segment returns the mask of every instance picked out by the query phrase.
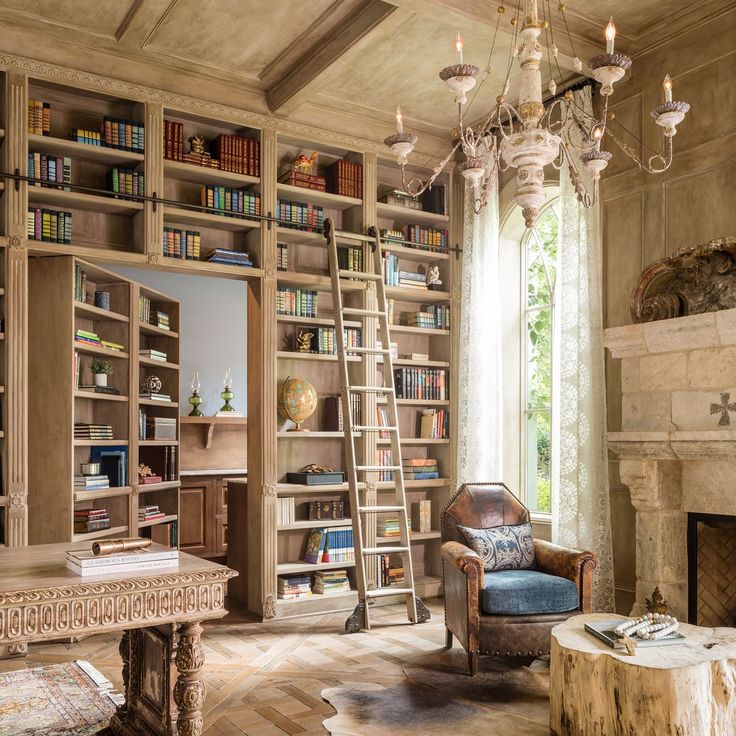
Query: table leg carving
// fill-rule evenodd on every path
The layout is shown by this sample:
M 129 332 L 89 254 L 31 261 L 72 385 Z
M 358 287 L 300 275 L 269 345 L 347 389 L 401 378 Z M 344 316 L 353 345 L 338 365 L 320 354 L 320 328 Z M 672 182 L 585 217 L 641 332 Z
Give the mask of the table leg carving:
M 176 667 L 179 673 L 174 689 L 174 699 L 178 709 L 177 728 L 178 736 L 200 736 L 202 732 L 203 721 L 201 709 L 204 703 L 205 695 L 205 684 L 201 674 L 201 670 L 204 664 L 204 654 L 201 642 L 202 628 L 198 622 L 181 624 L 178 631 L 179 637 L 175 660 Z
M 117 714 L 121 721 L 127 720 L 127 711 L 129 702 L 130 694 L 130 632 L 126 630 L 122 633 L 119 645 L 119 651 L 122 662 L 122 671 L 123 693 L 126 701 L 117 709 Z

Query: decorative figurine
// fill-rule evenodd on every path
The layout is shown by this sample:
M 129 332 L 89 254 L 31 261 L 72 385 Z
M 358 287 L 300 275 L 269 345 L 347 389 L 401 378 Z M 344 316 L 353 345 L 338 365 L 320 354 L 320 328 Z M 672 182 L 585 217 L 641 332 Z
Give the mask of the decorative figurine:
M 193 135 L 188 139 L 190 144 L 190 153 L 197 155 L 203 155 L 205 152 L 204 148 L 204 144 L 205 140 L 203 136 L 199 135 Z
M 142 384 L 142 393 L 149 393 L 154 394 L 160 392 L 162 388 L 162 381 L 158 376 L 154 375 L 147 375 Z
M 438 266 L 434 264 L 430 266 L 426 266 L 425 281 L 428 289 L 431 290 L 440 289 L 442 286 L 442 282 L 440 279 L 440 274 Z
M 327 467 L 321 466 L 314 464 L 310 464 L 303 467 L 300 472 L 307 473 L 332 473 L 334 469 Z
M 667 601 L 664 598 L 657 585 L 652 593 L 651 601 L 648 597 L 645 600 L 645 607 L 649 613 L 658 614 L 667 614 L 669 609 Z
M 298 328 L 296 332 L 296 344 L 298 352 L 311 352 L 312 348 L 312 340 L 314 336 L 314 333 Z
M 193 376 L 191 387 L 192 392 L 187 402 L 193 407 L 191 413 L 190 411 L 189 416 L 203 416 L 203 414 L 199 408 L 199 407 L 203 400 L 199 394 L 200 386 L 199 372 L 195 372 Z
M 151 468 L 147 465 L 143 464 L 139 464 L 137 470 L 138 476 L 141 480 L 148 477 L 152 477 L 154 474 Z
M 292 167 L 293 171 L 298 171 L 304 174 L 315 174 L 315 170 L 317 165 L 318 153 L 313 151 L 310 157 L 307 157 L 306 154 L 299 154 L 296 158 Z

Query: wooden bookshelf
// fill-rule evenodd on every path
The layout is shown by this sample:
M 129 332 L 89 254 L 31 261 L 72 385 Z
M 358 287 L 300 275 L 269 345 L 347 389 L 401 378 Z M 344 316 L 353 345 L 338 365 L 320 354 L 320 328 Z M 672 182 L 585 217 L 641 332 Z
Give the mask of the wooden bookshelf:
M 178 470 L 172 484 L 154 497 L 146 497 L 146 504 L 158 504 L 167 517 L 138 525 L 138 481 L 137 468 L 142 448 L 151 442 L 138 437 L 139 387 L 147 369 L 132 358 L 139 350 L 166 344 L 172 358 L 178 362 L 178 303 L 101 267 L 69 255 L 54 258 L 34 258 L 29 264 L 29 378 L 37 388 L 29 397 L 29 409 L 35 416 L 45 416 L 44 422 L 33 422 L 29 428 L 29 449 L 45 459 L 43 463 L 30 464 L 29 480 L 33 491 L 29 496 L 30 513 L 29 538 L 32 543 L 70 542 L 139 533 L 140 528 L 176 520 L 178 513 Z M 97 461 L 96 448 L 120 453 L 124 458 L 126 483 L 105 489 L 87 490 L 75 486 L 74 477 L 80 474 L 80 464 Z M 148 295 L 161 307 L 169 309 L 174 337 L 140 331 L 139 296 Z M 111 528 L 82 533 L 74 531 L 74 511 L 103 508 L 108 511 Z M 119 393 L 98 393 L 92 388 L 80 388 L 92 384 L 91 361 L 99 357 L 109 358 L 113 368 L 107 386 Z M 74 437 L 74 422 L 88 422 L 111 426 L 114 439 L 87 439 Z M 77 329 L 95 333 L 102 340 L 110 340 L 125 346 L 121 352 L 78 343 L 74 336 Z M 89 303 L 96 290 L 109 293 L 110 309 L 103 309 Z M 170 371 L 166 381 L 178 400 L 178 371 Z M 177 403 L 160 407 L 175 419 Z M 163 449 L 165 442 L 154 442 Z

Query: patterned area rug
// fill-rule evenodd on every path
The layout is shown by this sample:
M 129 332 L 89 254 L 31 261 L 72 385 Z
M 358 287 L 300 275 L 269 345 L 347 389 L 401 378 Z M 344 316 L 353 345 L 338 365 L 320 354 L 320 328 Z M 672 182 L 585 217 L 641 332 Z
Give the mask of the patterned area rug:
M 89 736 L 105 729 L 120 697 L 112 692 L 112 684 L 87 662 L 77 661 L 40 668 L 19 670 L 0 675 L 0 736 Z
M 486 657 L 481 658 L 479 671 L 474 679 L 465 675 L 465 653 L 456 649 L 429 655 L 403 667 L 407 681 L 395 686 L 385 688 L 371 683 L 360 689 L 339 687 L 322 690 L 322 697 L 337 710 L 337 714 L 322 723 L 332 736 L 417 736 L 446 736 L 450 734 L 475 736 L 549 736 L 549 676 L 548 659 L 538 659 L 529 665 Z

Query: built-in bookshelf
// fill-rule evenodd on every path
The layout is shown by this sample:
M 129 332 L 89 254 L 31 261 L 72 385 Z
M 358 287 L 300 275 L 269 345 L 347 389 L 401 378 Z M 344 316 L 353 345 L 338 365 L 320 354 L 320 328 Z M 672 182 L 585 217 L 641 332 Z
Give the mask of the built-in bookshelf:
M 65 541 L 73 538 L 73 510 L 88 503 L 87 490 L 73 490 L 73 476 L 94 445 L 73 436 L 74 419 L 113 426 L 113 439 L 95 439 L 95 447 L 126 448 L 127 480 L 123 488 L 97 489 L 93 506 L 111 511 L 111 534 L 151 533 L 177 516 L 179 456 L 157 487 L 137 488 L 137 464 L 177 444 L 178 440 L 138 440 L 139 409 L 163 419 L 185 415 L 189 407 L 178 406 L 179 314 L 175 301 L 149 293 L 169 311 L 169 330 L 140 322 L 138 310 L 142 286 L 105 270 L 105 263 L 242 280 L 248 284 L 248 486 L 228 508 L 228 563 L 240 573 L 229 585 L 229 594 L 245 602 L 253 613 L 269 618 L 353 607 L 356 592 L 279 603 L 278 576 L 301 562 L 308 531 L 301 504 L 317 498 L 347 497 L 347 486 L 307 487 L 286 483 L 286 474 L 312 462 L 344 470 L 342 437 L 324 425 L 325 400 L 339 391 L 336 357 L 325 352 L 298 352 L 292 339 L 296 328 L 330 328 L 333 319 L 326 244 L 318 222 L 329 216 L 341 230 L 365 233 L 371 226 L 403 233 L 384 243 L 384 252 L 398 256 L 401 271 L 420 273 L 425 265 L 437 264 L 444 287 L 431 292 L 390 285 L 396 324 L 403 313 L 453 302 L 459 262 L 453 253 L 403 240 L 404 225 L 451 231 L 451 245 L 459 243 L 461 187 L 449 175 L 437 181 L 445 191 L 420 211 L 381 199 L 400 184 L 395 162 L 378 158 L 376 144 L 212 103 L 101 77 L 81 79 L 65 70 L 45 66 L 41 73 L 15 68 L 2 71 L 0 154 L 5 172 L 47 171 L 53 158 L 54 181 L 0 182 L 0 247 L 5 248 L 7 297 L 0 297 L 14 333 L 2 366 L 4 431 L 14 444 L 2 466 L 20 499 L 13 507 L 16 545 L 25 538 L 23 492 L 28 494 L 27 528 L 30 541 Z M 428 598 L 440 591 L 439 513 L 454 484 L 453 392 L 439 405 L 408 398 L 398 403 L 406 456 L 437 458 L 441 478 L 406 482 L 412 500 L 432 500 L 432 529 L 413 538 L 419 594 Z M 395 367 L 445 369 L 454 380 L 455 331 L 398 323 L 392 337 L 401 355 L 426 354 L 426 360 L 398 357 Z M 288 432 L 274 410 L 279 382 L 288 375 L 302 376 L 315 385 L 321 399 L 309 439 Z M 74 331 L 77 327 L 124 346 L 122 350 L 88 343 L 77 350 L 83 367 L 95 359 L 109 360 L 114 368 L 110 383 L 120 394 L 100 394 L 73 384 Z M 111 309 L 73 299 L 73 265 L 85 262 L 91 284 L 110 286 Z M 415 433 L 416 413 L 423 408 L 446 408 L 451 416 L 450 438 L 420 438 Z M 318 294 L 315 316 L 276 313 L 280 288 L 311 290 Z M 138 125 L 136 146 L 102 145 L 106 121 Z M 301 154 L 311 161 L 312 151 L 318 154 L 312 175 L 325 177 L 325 184 L 294 179 L 288 172 Z M 278 529 L 273 502 L 284 494 L 295 499 L 300 518 Z M 171 404 L 138 395 L 141 381 L 151 373 L 160 378 Z M 27 235 L 37 209 L 65 213 L 54 221 L 58 242 L 50 242 L 51 219 L 40 218 L 41 241 Z M 358 281 L 349 281 L 351 306 L 375 307 L 375 294 Z M 376 366 L 374 356 L 351 356 L 350 371 L 360 384 Z M 138 502 L 161 507 L 167 522 L 137 524 Z M 258 195 L 261 209 L 235 212 L 220 206 L 223 189 L 237 204 Z M 363 268 L 370 269 L 369 246 L 346 240 L 340 244 L 349 259 L 362 249 Z M 372 458 L 383 446 L 377 437 L 364 437 L 359 441 L 361 455 Z M 367 503 L 378 503 L 387 484 L 366 479 Z M 178 255 L 199 249 L 197 259 L 171 257 L 167 237 L 178 229 Z M 366 346 L 375 343 L 374 326 L 355 323 Z M 32 128 L 31 100 L 41 102 L 41 129 Z M 144 198 L 115 188 L 114 182 L 132 182 Z M 204 260 L 215 247 L 233 255 L 218 262 Z M 173 153 L 165 147 L 175 129 L 182 147 Z M 166 361 L 139 355 L 141 348 L 166 353 Z M 117 293 L 125 293 L 125 307 L 112 305 Z M 368 417 L 376 410 L 374 398 L 362 408 Z M 41 309 L 57 302 L 69 308 Z
M 6 316 L 6 254 L 3 247 L 0 251 L 0 547 L 7 545 L 8 541 L 7 518 L 8 476 L 7 471 L 7 435 L 8 419 L 6 386 L 7 366 Z
M 38 460 L 29 466 L 30 543 L 81 541 L 113 536 L 148 535 L 158 525 L 166 526 L 164 538 L 176 543 L 174 526 L 178 519 L 178 345 L 178 302 L 95 265 L 71 256 L 37 257 L 29 261 L 29 385 L 36 387 L 29 394 L 29 414 L 36 419 L 29 424 L 29 453 Z M 139 355 L 153 350 L 167 357 L 161 386 L 146 398 L 139 398 L 142 386 L 153 386 L 152 373 Z M 138 463 L 145 463 L 161 481 L 148 485 L 138 474 Z M 174 400 L 167 403 L 156 398 L 169 390 Z M 138 419 L 143 406 L 151 418 L 149 423 Z M 161 429 L 155 418 L 170 418 L 169 425 Z

